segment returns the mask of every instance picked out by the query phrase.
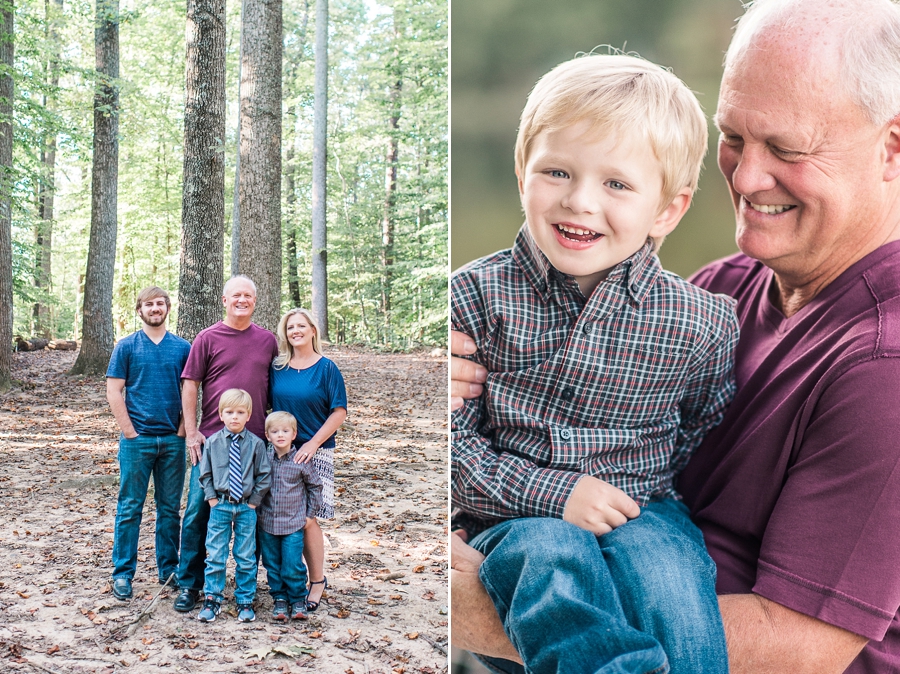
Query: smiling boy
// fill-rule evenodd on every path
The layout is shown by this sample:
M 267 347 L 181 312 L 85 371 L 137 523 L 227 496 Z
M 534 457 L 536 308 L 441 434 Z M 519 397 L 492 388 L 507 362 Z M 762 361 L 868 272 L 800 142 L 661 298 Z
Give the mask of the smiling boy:
M 489 370 L 483 398 L 469 402 L 452 417 L 452 493 L 458 521 L 486 557 L 479 574 L 528 672 L 728 672 L 724 635 L 714 588 L 715 568 L 674 487 L 674 479 L 705 434 L 720 421 L 734 391 L 732 364 L 738 334 L 731 300 L 702 291 L 661 268 L 655 250 L 688 209 L 706 149 L 706 121 L 694 95 L 673 74 L 640 58 L 622 55 L 590 55 L 561 64 L 538 82 L 523 111 L 516 147 L 516 172 L 525 221 L 513 248 L 472 263 L 455 274 L 451 283 L 453 328 L 473 336 L 478 347 L 475 358 Z

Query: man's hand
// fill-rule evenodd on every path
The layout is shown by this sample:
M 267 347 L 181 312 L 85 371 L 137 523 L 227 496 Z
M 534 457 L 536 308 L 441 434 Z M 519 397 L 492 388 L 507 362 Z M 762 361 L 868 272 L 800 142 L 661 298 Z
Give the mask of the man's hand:
M 603 535 L 632 519 L 640 516 L 640 508 L 630 497 L 621 490 L 600 479 L 585 474 L 579 481 L 567 500 L 562 519 L 597 535 Z
M 192 465 L 197 465 L 200 461 L 202 453 L 202 445 L 205 444 L 206 437 L 201 433 L 196 430 L 187 434 L 186 441 L 187 447 L 189 451 Z
M 459 532 L 452 532 L 451 537 L 451 589 L 452 643 L 456 646 L 477 653 L 493 657 L 498 657 L 517 662 L 522 662 L 503 629 L 498 615 L 489 596 L 478 578 L 478 570 L 485 556 L 465 543 Z
M 125 438 L 131 440 L 129 439 L 134 439 L 138 437 L 138 433 L 132 427 L 130 431 L 127 431 L 123 430 L 122 432 Z
M 451 383 L 451 409 L 456 410 L 463 406 L 464 400 L 476 398 L 482 394 L 483 389 L 482 384 L 486 381 L 487 371 L 483 366 L 462 358 L 450 357 Z M 470 355 L 474 354 L 477 350 L 475 342 L 469 336 L 457 331 L 451 331 L 451 353 L 457 356 Z

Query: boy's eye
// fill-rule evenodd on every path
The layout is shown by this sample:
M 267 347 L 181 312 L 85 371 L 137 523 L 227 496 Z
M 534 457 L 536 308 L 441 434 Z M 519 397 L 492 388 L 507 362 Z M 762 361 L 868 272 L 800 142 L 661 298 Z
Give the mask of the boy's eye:
M 616 190 L 623 190 L 627 189 L 626 185 L 616 180 L 610 180 L 606 183 L 611 189 Z
M 564 171 L 560 170 L 551 170 L 547 172 L 551 177 L 556 178 L 569 178 L 568 174 Z

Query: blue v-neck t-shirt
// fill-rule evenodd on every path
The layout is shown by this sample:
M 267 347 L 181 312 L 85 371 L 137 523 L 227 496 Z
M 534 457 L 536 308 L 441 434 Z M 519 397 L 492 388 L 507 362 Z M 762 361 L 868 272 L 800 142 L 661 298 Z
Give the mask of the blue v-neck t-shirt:
M 175 434 L 178 429 L 181 411 L 180 379 L 191 345 L 185 340 L 167 331 L 160 343 L 156 345 L 141 329 L 117 342 L 110 360 L 106 376 L 125 380 L 125 398 L 126 408 L 135 430 L 139 435 L 160 436 Z

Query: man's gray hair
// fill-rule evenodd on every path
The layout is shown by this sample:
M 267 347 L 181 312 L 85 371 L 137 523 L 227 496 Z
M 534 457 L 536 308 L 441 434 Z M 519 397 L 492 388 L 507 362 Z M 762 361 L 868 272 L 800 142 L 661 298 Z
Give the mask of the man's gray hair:
M 725 59 L 726 68 L 744 54 L 755 36 L 775 27 L 790 35 L 792 27 L 807 19 L 813 9 L 821 8 L 819 19 L 824 25 L 833 24 L 839 28 L 841 75 L 847 93 L 859 105 L 874 124 L 882 125 L 900 115 L 900 5 L 896 0 L 754 0 L 745 4 L 745 13 L 739 20 Z
M 245 281 L 250 284 L 253 290 L 254 296 L 258 295 L 257 287 L 254 281 L 249 277 L 245 275 L 240 274 L 232 276 L 224 285 L 223 290 L 223 296 L 227 294 L 227 289 L 232 282 L 237 280 L 241 280 Z

